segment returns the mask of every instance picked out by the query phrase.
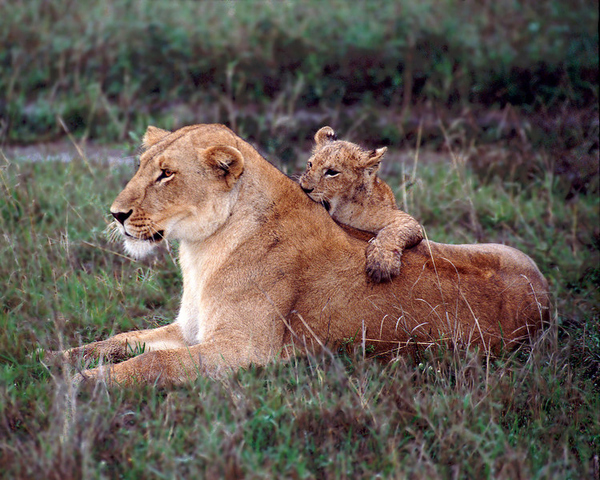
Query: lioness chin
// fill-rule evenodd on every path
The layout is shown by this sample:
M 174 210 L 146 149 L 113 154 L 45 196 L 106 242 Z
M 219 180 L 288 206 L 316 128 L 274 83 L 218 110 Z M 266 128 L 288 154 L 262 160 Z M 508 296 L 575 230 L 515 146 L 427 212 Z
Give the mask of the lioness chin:
M 475 346 L 488 353 L 533 337 L 549 316 L 547 283 L 532 260 L 520 251 L 501 245 L 446 245 L 423 241 L 403 254 L 402 274 L 386 283 L 372 283 L 365 271 L 365 240 L 353 237 L 335 223 L 322 206 L 308 198 L 299 186 L 262 158 L 253 147 L 222 125 L 194 125 L 172 132 L 150 127 L 146 131 L 139 169 L 110 207 L 131 254 L 144 254 L 166 239 L 178 240 L 183 286 L 180 311 L 174 323 L 160 328 L 129 332 L 62 352 L 70 360 L 104 357 L 113 363 L 82 372 L 87 380 L 103 376 L 122 385 L 138 382 L 165 384 L 188 382 L 200 375 L 216 376 L 229 371 L 326 348 L 335 349 L 353 337 L 369 346 L 374 355 L 384 358 L 445 343 Z M 145 353 L 126 360 L 130 350 L 141 345 Z

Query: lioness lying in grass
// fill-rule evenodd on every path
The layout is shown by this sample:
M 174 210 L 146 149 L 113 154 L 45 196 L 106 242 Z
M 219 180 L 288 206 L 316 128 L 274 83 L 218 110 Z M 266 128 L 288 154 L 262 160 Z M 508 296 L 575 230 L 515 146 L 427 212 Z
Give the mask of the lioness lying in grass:
M 402 274 L 385 283 L 373 283 L 365 273 L 365 241 L 348 234 L 294 182 L 266 161 L 252 146 L 223 125 L 194 125 L 172 132 L 148 127 L 138 170 L 110 208 L 128 251 L 139 258 L 167 239 L 178 240 L 183 283 L 180 310 L 174 322 L 159 328 L 128 332 L 62 352 L 62 357 L 74 362 L 102 357 L 113 363 L 85 370 L 82 377 L 91 381 L 102 377 L 123 385 L 135 383 L 166 384 L 189 382 L 201 375 L 218 376 L 234 370 L 325 349 L 336 349 L 356 337 L 373 355 L 385 358 L 441 344 L 476 346 L 486 352 L 512 346 L 535 335 L 549 318 L 547 283 L 533 261 L 521 251 L 502 245 L 447 245 L 424 241 L 403 253 Z M 130 351 L 144 351 L 131 359 Z

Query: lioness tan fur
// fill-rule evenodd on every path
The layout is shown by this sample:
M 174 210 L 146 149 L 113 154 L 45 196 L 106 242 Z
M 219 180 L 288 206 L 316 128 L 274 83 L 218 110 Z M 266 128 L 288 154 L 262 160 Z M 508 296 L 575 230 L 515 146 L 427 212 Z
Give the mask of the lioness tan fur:
M 404 249 L 417 245 L 424 237 L 419 223 L 410 215 L 398 209 L 392 188 L 376 175 L 387 147 L 371 150 L 366 150 L 351 142 L 338 140 L 333 129 L 325 125 L 315 135 L 315 147 L 299 182 L 304 191 L 314 200 L 322 203 L 336 221 L 376 235 L 369 243 L 366 249 L 366 270 L 374 282 L 387 281 L 400 273 L 401 257 Z
M 262 365 L 294 354 L 338 347 L 352 339 L 372 347 L 374 355 L 387 356 L 446 342 L 456 345 L 478 345 L 483 352 L 511 346 L 534 335 L 548 318 L 547 283 L 532 260 L 520 251 L 501 245 L 445 245 L 425 241 L 404 252 L 402 274 L 386 283 L 372 283 L 365 272 L 365 241 L 351 236 L 333 221 L 324 208 L 306 195 L 300 187 L 261 157 L 253 147 L 222 125 L 194 125 L 172 133 L 149 126 L 144 138 L 146 150 L 141 156 L 139 169 L 110 207 L 119 224 L 128 250 L 135 255 L 144 255 L 165 239 L 178 239 L 183 288 L 180 311 L 174 324 L 154 329 L 129 332 L 66 351 L 63 356 L 71 360 L 104 357 L 113 363 L 126 358 L 131 349 L 143 344 L 145 353 L 118 363 L 106 364 L 82 372 L 87 379 L 104 378 L 125 385 L 137 382 L 163 384 L 182 383 L 203 375 L 215 376 L 252 364 Z

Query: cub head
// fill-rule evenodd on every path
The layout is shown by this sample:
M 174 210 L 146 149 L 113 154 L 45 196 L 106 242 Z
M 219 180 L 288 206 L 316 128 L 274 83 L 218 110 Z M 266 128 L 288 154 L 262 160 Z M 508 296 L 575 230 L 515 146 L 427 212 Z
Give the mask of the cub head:
M 226 221 L 237 198 L 238 180 L 244 170 L 244 160 L 242 154 L 234 147 L 218 145 L 205 148 L 196 141 L 193 127 L 186 127 L 173 133 L 150 126 L 142 140 L 145 151 L 141 154 L 139 169 L 113 203 L 110 210 L 116 221 L 116 225 L 124 238 L 126 250 L 135 257 L 143 257 L 166 238 L 192 242 L 201 241 L 210 236 Z
M 337 205 L 353 198 L 357 191 L 371 189 L 383 156 L 388 149 L 384 147 L 373 150 L 366 150 L 359 146 L 350 142 L 338 140 L 333 129 L 329 125 L 320 129 L 314 137 L 316 143 L 311 156 L 308 160 L 306 170 L 300 178 L 299 183 L 302 188 L 314 201 L 322 203 L 333 216 Z

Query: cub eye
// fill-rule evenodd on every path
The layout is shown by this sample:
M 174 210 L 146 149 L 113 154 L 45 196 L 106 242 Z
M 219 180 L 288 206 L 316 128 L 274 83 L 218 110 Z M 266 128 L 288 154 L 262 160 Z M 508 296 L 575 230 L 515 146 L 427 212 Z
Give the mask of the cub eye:
M 339 175 L 340 172 L 332 169 L 327 169 L 324 175 L 330 177 L 334 177 L 338 175 Z
M 307 164 L 307 169 L 311 169 L 312 167 L 312 162 L 309 161 Z
M 158 182 L 164 179 L 167 179 L 173 176 L 174 174 L 175 173 L 171 170 L 167 168 L 163 168 L 162 170 L 161 168 L 161 173 L 157 179 L 156 181 Z

